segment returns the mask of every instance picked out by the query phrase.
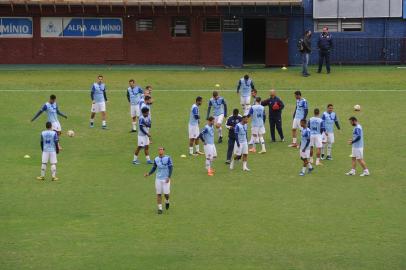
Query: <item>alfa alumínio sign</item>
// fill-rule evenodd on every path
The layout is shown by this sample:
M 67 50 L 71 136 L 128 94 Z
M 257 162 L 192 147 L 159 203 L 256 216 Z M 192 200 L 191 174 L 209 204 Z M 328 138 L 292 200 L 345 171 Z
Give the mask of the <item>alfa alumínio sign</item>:
M 28 17 L 0 17 L 0 38 L 5 38 L 9 37 L 12 38 L 31 38 L 33 34 L 33 27 L 32 18 Z
M 107 38 L 122 38 L 123 34 L 122 19 L 120 18 L 86 18 L 54 17 L 41 17 L 41 37 L 84 37 Z

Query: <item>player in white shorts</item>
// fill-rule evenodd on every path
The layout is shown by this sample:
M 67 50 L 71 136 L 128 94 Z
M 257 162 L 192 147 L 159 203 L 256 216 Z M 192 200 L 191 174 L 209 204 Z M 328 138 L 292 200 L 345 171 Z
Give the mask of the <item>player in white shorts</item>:
M 157 199 L 158 210 L 158 214 L 162 214 L 163 211 L 162 206 L 162 193 L 165 197 L 165 207 L 167 211 L 170 206 L 169 198 L 170 196 L 170 185 L 171 177 L 173 170 L 173 163 L 171 157 L 164 153 L 165 149 L 161 146 L 158 150 L 158 156 L 154 160 L 153 166 L 149 173 L 145 173 L 145 177 L 152 175 L 156 171 L 155 187 L 156 191 Z
M 32 122 L 40 116 L 43 112 L 47 112 L 47 121 L 52 123 L 52 130 L 56 131 L 60 137 L 62 129 L 60 123 L 58 119 L 58 114 L 66 119 L 68 119 L 66 115 L 59 111 L 59 108 L 56 102 L 56 96 L 52 94 L 50 97 L 48 102 L 44 104 L 41 108 L 32 119 L 31 122 Z
M 249 113 L 249 117 L 251 117 L 252 118 L 251 125 L 252 126 L 251 137 L 249 144 L 252 147 L 248 150 L 251 152 L 256 152 L 256 146 L 257 144 L 261 144 L 261 149 L 260 154 L 266 153 L 265 142 L 263 136 L 265 133 L 265 118 L 266 120 L 265 110 L 264 106 L 261 105 L 261 98 L 256 96 L 256 100 L 254 105 L 250 108 Z
M 209 100 L 208 107 L 207 115 L 206 119 L 208 119 L 210 115 L 211 108 L 213 107 L 213 115 L 216 129 L 217 127 L 219 139 L 218 137 L 218 143 L 222 143 L 223 139 L 222 130 L 222 124 L 225 117 L 227 117 L 227 104 L 223 97 L 219 96 L 219 95 L 217 91 L 213 91 L 213 97 Z
M 295 91 L 294 96 L 295 94 L 296 102 L 296 106 L 295 111 L 293 116 L 292 133 L 292 143 L 288 146 L 291 147 L 297 147 L 297 129 L 301 129 L 301 124 L 300 124 L 302 119 L 306 119 L 308 112 L 308 103 L 306 99 L 302 97 L 301 91 Z
M 199 139 L 200 130 L 199 127 L 200 119 L 199 106 L 201 106 L 202 102 L 202 97 L 198 96 L 195 101 L 191 108 L 189 116 L 189 123 L 188 127 L 189 135 L 189 155 L 202 155 L 205 153 L 200 152 Z M 194 147 L 196 148 L 196 152 L 194 152 Z
M 300 157 L 303 162 L 303 166 L 301 172 L 298 174 L 301 176 L 305 176 L 306 172 L 306 168 L 310 174 L 313 169 L 313 168 L 309 161 L 310 155 L 310 144 L 311 130 L 307 127 L 307 123 L 305 119 L 300 120 L 301 130 L 301 140 L 299 150 L 300 148 Z
M 363 136 L 363 131 L 362 127 L 358 122 L 357 118 L 353 117 L 349 118 L 350 123 L 354 128 L 353 133 L 353 137 L 348 142 L 352 147 L 352 166 L 351 170 L 347 173 L 345 174 L 351 176 L 356 174 L 356 166 L 357 160 L 363 169 L 363 173 L 359 175 L 362 176 L 369 176 L 370 174 L 363 156 L 364 141 Z
M 315 109 L 314 110 L 314 117 L 311 117 L 308 124 L 311 133 L 310 142 L 310 162 L 313 163 L 313 158 L 314 148 L 316 148 L 316 165 L 322 165 L 320 161 L 321 156 L 322 140 L 322 133 L 325 131 L 324 122 L 319 116 L 320 112 L 318 108 L 317 108 Z
M 98 82 L 93 83 L 91 91 L 92 106 L 91 107 L 90 127 L 94 127 L 94 120 L 96 113 L 101 113 L 102 119 L 102 128 L 105 129 L 107 128 L 106 119 L 106 101 L 107 103 L 106 87 L 104 83 L 103 82 L 103 76 L 99 74 L 98 78 Z
M 51 122 L 46 122 L 46 130 L 41 132 L 41 144 L 42 156 L 41 175 L 36 179 L 41 180 L 45 180 L 45 174 L 48 162 L 51 164 L 51 169 L 52 181 L 57 181 L 58 179 L 56 175 L 57 153 L 62 149 L 59 144 L 59 140 L 58 135 L 56 131 L 52 130 L 52 126 Z
M 127 90 L 127 99 L 130 104 L 130 113 L 132 120 L 132 127 L 131 132 L 136 132 L 137 130 L 137 119 L 140 115 L 140 109 L 138 104 L 143 94 L 143 90 L 138 86 L 135 85 L 135 81 L 136 80 L 133 79 L 129 80 L 129 86 Z
M 204 144 L 204 149 L 206 160 L 205 164 L 208 175 L 209 176 L 214 176 L 215 171 L 213 167 L 213 162 L 216 157 L 217 157 L 217 153 L 216 148 L 214 142 L 214 118 L 215 117 L 212 116 L 208 117 L 208 118 L 206 126 L 204 127 L 199 136 L 199 137 L 202 141 Z
M 244 77 L 239 80 L 237 88 L 237 94 L 240 94 L 240 103 L 242 107 L 243 115 L 247 115 L 251 106 L 251 100 L 250 102 L 251 94 L 251 90 L 256 88 L 255 87 L 253 82 L 251 78 L 250 80 L 248 73 Z
M 322 159 L 325 157 L 326 160 L 332 160 L 332 145 L 333 145 L 335 141 L 334 134 L 334 123 L 338 130 L 340 130 L 340 127 L 337 115 L 334 111 L 334 109 L 333 104 L 328 104 L 327 107 L 327 111 L 323 113 L 322 118 L 322 119 L 325 123 L 325 131 L 323 134 L 323 146 L 321 152 L 322 153 L 321 157 Z M 327 148 L 327 153 L 326 158 L 325 155 L 325 151 Z
M 154 163 L 150 160 L 149 151 L 150 140 L 151 136 L 150 133 L 151 123 L 151 119 L 149 114 L 149 110 L 146 106 L 141 109 L 141 114 L 142 114 L 139 118 L 139 124 L 138 141 L 138 145 L 134 153 L 134 157 L 132 162 L 135 166 L 141 164 L 139 160 L 138 159 L 138 155 L 142 148 L 143 150 L 144 148 L 144 153 L 146 157 L 147 164 L 151 164 Z
M 248 151 L 248 127 L 247 125 L 248 121 L 248 117 L 249 116 L 245 115 L 242 117 L 242 121 L 237 124 L 234 129 L 236 140 L 234 147 L 234 159 L 231 160 L 230 167 L 231 170 L 234 169 L 234 165 L 235 161 L 241 159 L 242 157 L 243 163 L 243 171 L 249 171 L 251 170 L 247 167 Z

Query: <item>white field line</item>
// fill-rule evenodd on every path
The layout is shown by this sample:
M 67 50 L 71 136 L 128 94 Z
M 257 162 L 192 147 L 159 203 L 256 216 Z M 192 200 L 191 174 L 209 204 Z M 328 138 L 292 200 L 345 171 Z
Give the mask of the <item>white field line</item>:
M 301 90 L 307 92 L 406 92 L 406 89 L 363 89 L 365 90 L 357 89 L 329 89 L 331 90 L 325 89 L 311 89 L 307 90 Z M 18 92 L 22 93 L 27 92 L 65 92 L 70 93 L 68 92 L 76 93 L 74 92 L 90 93 L 90 90 L 66 89 L 65 90 L 61 89 L 4 89 L 0 89 L 0 92 Z M 173 89 L 157 89 L 152 92 L 210 92 L 214 90 L 214 89 L 185 89 L 181 90 Z M 296 87 L 291 89 L 277 89 L 277 91 L 282 92 L 291 92 L 296 90 Z M 216 89 L 220 92 L 236 92 L 236 90 L 224 89 Z M 121 90 L 108 90 L 107 93 L 113 92 L 125 93 L 126 89 Z

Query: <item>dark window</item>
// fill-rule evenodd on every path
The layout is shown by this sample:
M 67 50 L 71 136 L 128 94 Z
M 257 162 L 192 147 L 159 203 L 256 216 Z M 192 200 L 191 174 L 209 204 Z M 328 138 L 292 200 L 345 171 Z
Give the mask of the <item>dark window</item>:
M 186 17 L 177 17 L 172 19 L 172 36 L 175 37 L 185 37 L 190 36 L 190 19 Z
M 231 18 L 229 19 L 224 19 L 223 22 L 223 32 L 234 32 L 241 31 L 240 22 L 241 21 L 237 18 Z
M 153 20 L 151 19 L 140 19 L 136 20 L 136 31 L 153 31 Z
M 220 32 L 221 30 L 221 19 L 219 18 L 207 18 L 204 20 L 204 24 L 203 31 L 206 32 Z

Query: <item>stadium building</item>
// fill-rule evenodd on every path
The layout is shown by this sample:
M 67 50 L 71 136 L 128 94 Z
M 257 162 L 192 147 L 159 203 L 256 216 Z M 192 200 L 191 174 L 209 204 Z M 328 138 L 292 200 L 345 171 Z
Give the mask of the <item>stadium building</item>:
M 406 63 L 406 0 L 247 0 L 243 1 L 229 0 L 149 0 L 103 0 L 91 1 L 69 0 L 37 0 L 33 1 L 11 0 L 0 0 L 0 64 L 133 64 L 194 65 L 240 67 L 251 64 L 259 64 L 267 66 L 280 66 L 301 64 L 297 46 L 298 40 L 306 29 L 314 30 L 313 41 L 313 48 L 316 48 L 318 33 L 323 26 L 328 26 L 335 40 L 332 62 L 345 64 Z M 317 53 L 313 50 L 312 63 L 316 61 Z

